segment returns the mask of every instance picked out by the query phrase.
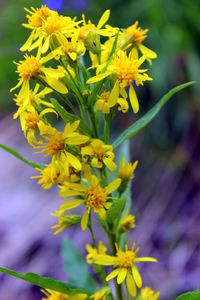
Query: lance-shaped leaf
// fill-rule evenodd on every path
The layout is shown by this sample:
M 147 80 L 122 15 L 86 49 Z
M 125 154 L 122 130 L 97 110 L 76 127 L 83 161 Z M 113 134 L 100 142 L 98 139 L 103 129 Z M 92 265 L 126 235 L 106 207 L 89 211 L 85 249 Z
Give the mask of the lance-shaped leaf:
M 133 136 L 150 123 L 150 121 L 152 121 L 162 108 L 174 94 L 191 85 L 195 83 L 196 82 L 192 81 L 178 86 L 172 89 L 166 94 L 162 97 L 160 101 L 142 117 L 129 127 L 114 141 L 113 146 L 114 150 L 116 148 L 126 140 L 132 137 Z
M 77 288 L 73 287 L 68 284 L 64 282 L 52 279 L 53 278 L 39 276 L 38 274 L 33 273 L 29 273 L 21 274 L 9 269 L 0 267 L 0 272 L 4 273 L 17 278 L 21 279 L 37 286 L 45 289 L 49 289 L 55 291 L 66 294 L 74 294 L 78 293 L 89 294 L 91 293 L 85 290 L 86 289 Z
M 176 300 L 199 300 L 200 298 L 200 290 L 196 290 L 198 291 L 183 293 L 185 294 L 180 295 Z
M 26 164 L 34 168 L 44 169 L 43 168 L 45 167 L 42 165 L 40 165 L 36 163 L 29 161 L 23 157 L 15 150 L 9 147 L 2 144 L 0 144 L 0 148 L 1 148 L 17 158 Z

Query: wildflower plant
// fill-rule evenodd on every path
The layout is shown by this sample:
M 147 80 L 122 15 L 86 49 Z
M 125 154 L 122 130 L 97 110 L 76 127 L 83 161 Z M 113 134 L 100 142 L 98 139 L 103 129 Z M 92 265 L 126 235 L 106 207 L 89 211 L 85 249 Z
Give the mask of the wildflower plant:
M 156 263 L 157 258 L 140 256 L 135 241 L 128 240 L 130 230 L 137 230 L 135 216 L 130 213 L 131 205 L 130 187 L 139 161 L 129 162 L 129 147 L 127 141 L 150 122 L 172 95 L 192 83 L 184 84 L 171 90 L 148 112 L 118 136 L 116 140 L 111 144 L 110 130 L 118 109 L 121 113 L 131 112 L 134 121 L 143 101 L 137 97 L 137 90 L 151 81 L 150 67 L 157 54 L 144 45 L 148 30 L 140 28 L 137 22 L 125 29 L 114 27 L 108 24 L 110 11 L 106 10 L 96 26 L 84 16 L 80 19 L 63 16 L 45 6 L 38 8 L 25 9 L 27 22 L 22 25 L 30 31 L 30 36 L 20 50 L 25 53 L 23 60 L 16 62 L 19 78 L 16 86 L 10 90 L 15 92 L 14 100 L 17 106 L 17 111 L 14 115 L 14 119 L 20 118 L 21 127 L 25 137 L 36 153 L 41 153 L 48 157 L 48 164 L 41 165 L 27 161 L 15 151 L 3 145 L 0 146 L 35 169 L 33 176 L 44 189 L 49 189 L 56 184 L 63 204 L 57 204 L 51 215 L 57 220 L 57 224 L 51 227 L 56 235 L 72 226 L 78 226 L 80 231 L 90 231 L 93 244 L 86 244 L 87 253 L 85 261 L 93 267 L 99 279 L 99 286 L 89 274 L 85 275 L 91 284 L 80 284 L 78 277 L 73 281 L 73 285 L 30 273 L 23 275 L 1 267 L 0 271 L 25 280 L 41 287 L 43 295 L 41 299 L 77 299 L 91 299 L 100 300 L 115 299 L 122 300 L 131 297 L 135 299 L 157 300 L 160 292 L 155 292 L 149 287 L 144 288 L 139 264 L 143 262 Z M 106 245 L 98 238 L 93 225 L 95 218 L 104 230 Z M 62 131 L 55 121 L 50 121 L 49 114 L 63 122 Z M 80 206 L 84 208 L 81 214 L 74 214 L 72 210 Z M 114 278 L 115 288 L 109 284 Z M 124 157 L 121 150 L 127 148 Z M 83 262 L 79 266 L 81 275 L 82 268 Z M 107 270 L 108 265 L 112 270 Z

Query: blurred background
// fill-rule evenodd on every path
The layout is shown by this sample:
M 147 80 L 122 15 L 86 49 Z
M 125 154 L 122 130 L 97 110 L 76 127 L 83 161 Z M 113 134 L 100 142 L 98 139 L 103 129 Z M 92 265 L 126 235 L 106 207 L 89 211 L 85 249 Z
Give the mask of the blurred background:
M 16 149 L 28 159 L 35 161 L 42 159 L 33 155 L 33 150 L 27 145 L 18 121 L 11 119 L 16 107 L 8 90 L 15 85 L 17 78 L 12 60 L 19 60 L 22 56 L 19 49 L 29 34 L 21 25 L 25 20 L 24 6 L 28 7 L 32 6 L 39 7 L 42 3 L 64 14 L 81 16 L 82 11 L 95 22 L 107 8 L 111 9 L 110 24 L 124 28 L 132 24 L 137 20 L 142 28 L 150 28 L 146 44 L 158 54 L 158 58 L 154 61 L 149 73 L 154 80 L 137 91 L 141 106 L 138 118 L 162 97 L 172 87 L 191 80 L 196 80 L 197 84 L 175 95 L 151 124 L 131 140 L 131 158 L 139 162 L 132 188 L 132 211 L 136 216 L 136 228 L 131 237 L 141 249 L 141 255 L 150 255 L 158 258 L 160 264 L 143 267 L 144 284 L 161 291 L 161 300 L 173 300 L 179 293 L 200 288 L 200 136 L 200 100 L 199 96 L 200 46 L 200 4 L 198 0 L 169 0 L 165 1 L 153 0 L 75 0 L 60 0 L 32 1 L 0 0 L 0 142 Z M 58 205 L 57 190 L 44 191 L 30 177 L 35 172 L 30 168 L 1 150 L 0 152 L 0 265 L 22 272 L 30 271 L 63 280 L 67 279 L 62 263 L 62 259 L 60 255 L 62 239 L 66 234 L 84 255 L 84 243 L 90 239 L 87 233 L 83 235 L 80 230 L 74 229 L 54 237 L 50 228 L 56 221 L 49 215 Z M 42 298 L 38 288 L 15 279 L 0 275 L 0 300 L 37 300 Z M 119 113 L 115 128 L 116 135 L 137 119 L 130 111 L 125 117 Z

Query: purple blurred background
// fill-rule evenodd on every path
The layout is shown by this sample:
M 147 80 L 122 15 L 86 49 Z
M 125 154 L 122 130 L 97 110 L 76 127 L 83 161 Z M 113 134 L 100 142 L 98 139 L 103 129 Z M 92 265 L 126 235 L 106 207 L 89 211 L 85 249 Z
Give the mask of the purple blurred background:
M 199 84 L 193 88 L 189 88 L 173 98 L 152 123 L 131 140 L 131 156 L 133 161 L 138 158 L 139 162 L 132 188 L 132 211 L 136 216 L 136 228 L 131 235 L 130 239 L 135 241 L 140 248 L 140 255 L 153 256 L 159 260 L 158 264 L 148 264 L 141 267 L 145 285 L 150 285 L 155 289 L 161 291 L 161 300 L 172 300 L 182 292 L 199 288 L 200 283 L 200 147 Z M 46 192 L 30 176 L 35 174 L 34 170 L 0 149 L 0 266 L 8 267 L 20 272 L 33 272 L 63 280 L 67 279 L 60 254 L 62 239 L 66 234 L 85 256 L 84 244 L 90 240 L 89 233 L 81 233 L 79 226 L 54 237 L 50 227 L 57 221 L 49 215 L 61 202 L 57 195 L 56 187 Z M 151 29 L 148 41 L 159 54 L 158 60 L 154 62 L 151 71 L 154 81 L 145 88 L 138 90 L 142 101 L 140 116 L 156 102 L 170 88 L 184 82 L 197 79 L 199 71 L 199 27 L 197 23 L 199 8 L 194 1 L 189 2 L 182 0 L 176 5 L 173 0 L 169 0 L 167 6 L 160 7 L 159 2 L 155 0 L 143 1 L 127 1 L 126 6 L 122 0 L 109 2 L 112 13 L 111 24 L 115 25 L 128 26 L 137 19 L 141 20 L 141 24 Z M 15 66 L 11 65 L 12 60 L 21 57 L 18 49 L 25 39 L 25 30 L 19 27 L 24 19 L 23 4 L 28 4 L 24 0 L 20 6 L 14 1 L 1 1 L 2 18 L 0 18 L 1 42 L 0 63 L 1 63 L 0 78 L 1 99 L 0 104 L 0 142 L 15 149 L 29 160 L 42 161 L 42 157 L 34 155 L 31 147 L 27 145 L 18 121 L 12 119 L 14 105 L 8 91 L 16 83 Z M 0 275 L 0 300 L 38 300 L 42 298 L 38 288 L 8 276 Z M 49 6 L 60 11 L 74 15 L 84 12 L 96 20 L 108 6 L 107 1 L 63 1 L 46 1 Z M 137 118 L 130 113 L 125 116 L 119 114 L 116 122 L 113 126 L 116 136 Z M 39 6 L 42 1 L 33 1 L 32 5 Z M 97 229 L 98 239 L 102 237 L 101 231 Z M 158 16 L 165 16 L 161 21 Z

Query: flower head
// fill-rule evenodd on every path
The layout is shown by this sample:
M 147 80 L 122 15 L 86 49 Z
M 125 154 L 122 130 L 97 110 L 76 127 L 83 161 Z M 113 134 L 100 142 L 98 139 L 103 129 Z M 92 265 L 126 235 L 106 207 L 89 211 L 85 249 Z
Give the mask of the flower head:
M 109 76 L 115 76 L 116 80 L 107 103 L 110 107 L 114 106 L 117 102 L 119 95 L 126 99 L 127 97 L 127 93 L 125 89 L 127 87 L 129 87 L 129 96 L 132 108 L 134 113 L 137 113 L 139 109 L 139 105 L 137 97 L 134 89 L 133 84 L 137 85 L 135 86 L 143 85 L 145 81 L 153 80 L 146 73 L 147 69 L 140 69 L 140 67 L 145 60 L 147 56 L 143 56 L 137 60 L 134 56 L 134 52 L 131 50 L 128 56 L 125 51 L 119 50 L 114 56 L 111 62 L 108 66 L 107 71 L 99 74 L 89 79 L 86 83 L 91 83 L 99 81 Z M 100 71 L 103 67 L 103 64 L 99 69 Z
M 133 163 L 126 163 L 126 160 L 124 156 L 123 158 L 120 162 L 120 164 L 118 174 L 119 178 L 121 178 L 123 182 L 124 181 L 129 181 L 133 175 L 134 172 L 138 164 L 138 161 L 136 161 L 132 164 Z
M 58 219 L 58 224 L 52 226 L 51 228 L 57 230 L 54 233 L 54 235 L 56 235 L 63 231 L 67 228 L 72 226 L 73 225 L 79 224 L 81 222 L 81 218 L 80 215 L 76 215 L 64 214 L 61 215 L 59 211 L 55 210 L 57 211 L 55 213 L 51 213 L 51 216 L 57 217 Z
M 90 299 L 97 300 L 106 300 L 106 294 L 107 296 L 110 292 L 110 288 L 109 287 L 105 287 L 103 288 L 94 294 L 90 296 Z
M 117 283 L 120 284 L 126 279 L 127 287 L 129 292 L 132 297 L 136 297 L 136 284 L 138 288 L 142 288 L 142 279 L 137 267 L 136 266 L 137 263 L 142 262 L 156 262 L 158 261 L 154 258 L 150 257 L 138 257 L 137 254 L 139 250 L 139 248 L 135 248 L 135 242 L 130 250 L 129 251 L 127 245 L 125 245 L 125 251 L 123 251 L 119 248 L 117 244 L 116 245 L 116 256 L 104 255 L 97 255 L 94 260 L 95 264 L 103 265 L 106 266 L 110 266 L 112 265 L 116 268 L 107 276 L 106 280 L 108 281 L 116 277 L 117 277 Z
M 73 183 L 67 182 L 60 186 L 60 195 L 66 197 L 74 197 L 74 200 L 68 200 L 60 206 L 60 210 L 59 210 L 61 214 L 69 210 L 79 206 L 84 203 L 86 210 L 82 217 L 81 224 L 82 230 L 86 230 L 89 216 L 91 209 L 103 219 L 106 219 L 106 211 L 110 208 L 112 203 L 111 200 L 112 199 L 109 195 L 118 188 L 121 182 L 119 178 L 113 181 L 108 185 L 104 187 L 101 186 L 100 181 L 97 177 L 86 172 L 85 175 L 86 179 L 84 184 Z
M 123 219 L 120 221 L 120 225 L 123 231 L 127 231 L 127 230 L 135 228 L 135 216 L 131 214 L 129 214 L 129 210 L 127 210 L 125 215 Z
M 156 292 L 150 287 L 145 287 L 141 289 L 141 292 L 139 297 L 138 300 L 157 300 L 159 298 L 160 294 L 160 292 Z
M 81 148 L 81 153 L 84 159 L 87 159 L 87 156 L 92 157 L 91 163 L 92 167 L 98 168 L 102 168 L 104 164 L 112 172 L 116 169 L 116 165 L 113 161 L 115 156 L 113 151 L 113 147 L 110 145 L 105 145 L 102 140 L 97 139 L 93 139 L 88 146 L 84 147 Z

